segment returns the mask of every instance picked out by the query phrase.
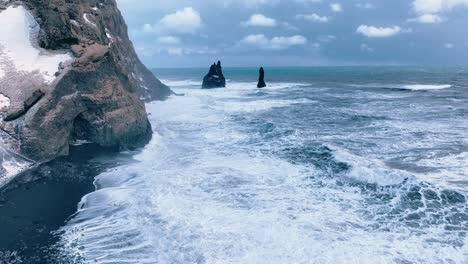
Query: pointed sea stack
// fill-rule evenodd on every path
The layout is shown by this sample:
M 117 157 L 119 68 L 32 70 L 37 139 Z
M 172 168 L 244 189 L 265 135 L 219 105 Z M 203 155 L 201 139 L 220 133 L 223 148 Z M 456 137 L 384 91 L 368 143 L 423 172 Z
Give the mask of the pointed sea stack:
M 226 81 L 222 71 L 221 63 L 219 60 L 218 63 L 214 63 L 210 68 L 209 73 L 204 77 L 202 87 L 204 89 L 220 88 L 224 88 L 226 85 Z
M 259 71 L 259 80 L 257 86 L 257 88 L 263 88 L 267 86 L 264 80 L 265 73 L 263 67 L 261 67 Z

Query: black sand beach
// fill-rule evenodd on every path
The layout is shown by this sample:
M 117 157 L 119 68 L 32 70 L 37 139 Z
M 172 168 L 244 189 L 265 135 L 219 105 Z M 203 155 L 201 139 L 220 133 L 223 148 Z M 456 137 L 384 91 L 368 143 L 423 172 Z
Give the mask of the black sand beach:
M 51 246 L 55 244 L 58 238 L 53 233 L 66 223 L 67 219 L 76 212 L 77 205 L 83 196 L 95 190 L 93 183 L 95 177 L 104 170 L 117 164 L 116 159 L 120 154 L 94 146 L 87 145 L 72 148 L 70 157 L 64 157 L 29 170 L 20 175 L 0 190 L 0 263 L 55 263 L 53 259 L 54 253 Z

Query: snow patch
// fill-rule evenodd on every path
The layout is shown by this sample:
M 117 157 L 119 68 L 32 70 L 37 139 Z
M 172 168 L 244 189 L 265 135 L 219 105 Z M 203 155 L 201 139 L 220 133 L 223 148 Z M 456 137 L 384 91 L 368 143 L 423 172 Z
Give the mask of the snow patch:
M 114 39 L 110 32 L 108 28 L 105 28 L 105 32 L 107 37 L 109 41 L 109 48 L 112 44 L 113 42 L 114 44 Z
M 88 13 L 84 13 L 86 14 L 83 14 L 83 19 L 84 17 L 85 22 L 91 25 L 92 25 L 92 26 L 97 28 L 97 25 L 88 18 Z
M 5 111 L 7 110 L 10 105 L 10 99 L 2 94 L 0 94 L 0 112 Z
M 56 78 L 55 74 L 58 70 L 60 63 L 72 59 L 69 54 L 51 54 L 39 48 L 37 44 L 37 36 L 40 28 L 38 24 L 30 13 L 23 6 L 14 7 L 10 6 L 0 14 L 0 25 L 9 25 L 0 27 L 0 56 L 2 59 L 0 62 L 0 79 L 6 76 L 8 72 L 13 71 L 36 72 L 40 73 L 46 82 L 50 83 Z M 12 66 L 17 69 L 11 69 Z
M 80 27 L 80 24 L 75 20 L 70 20 L 71 23 L 77 27 Z

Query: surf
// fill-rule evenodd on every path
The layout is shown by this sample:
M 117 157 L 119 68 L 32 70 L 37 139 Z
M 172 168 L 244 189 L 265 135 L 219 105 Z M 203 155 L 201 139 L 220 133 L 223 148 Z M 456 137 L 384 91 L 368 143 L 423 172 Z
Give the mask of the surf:
M 110 170 L 98 176 L 95 181 L 96 191 L 83 198 L 76 214 L 60 232 L 61 241 L 58 245 L 63 255 L 97 263 L 121 262 L 156 263 L 276 263 L 291 261 L 296 263 L 321 262 L 345 263 L 375 260 L 376 255 L 384 264 L 399 261 L 420 262 L 426 260 L 463 262 L 467 241 L 457 232 L 462 232 L 466 213 L 466 195 L 426 182 L 411 172 L 396 169 L 376 158 L 355 154 L 342 147 L 328 143 L 325 136 L 317 141 L 306 140 L 305 131 L 291 119 L 292 123 L 282 124 L 275 121 L 281 112 L 302 111 L 309 113 L 308 107 L 319 109 L 321 98 L 308 99 L 285 96 L 290 91 L 310 92 L 310 87 L 287 86 L 279 90 L 282 84 L 273 84 L 273 89 L 263 91 L 262 96 L 254 95 L 252 89 L 244 83 L 228 83 L 228 88 L 211 91 L 195 89 L 190 83 L 180 82 L 181 86 L 173 88 L 186 96 L 172 98 L 165 102 L 154 102 L 147 105 L 155 135 L 151 143 L 133 158 L 134 162 Z M 362 122 L 391 122 L 391 119 L 366 119 Z

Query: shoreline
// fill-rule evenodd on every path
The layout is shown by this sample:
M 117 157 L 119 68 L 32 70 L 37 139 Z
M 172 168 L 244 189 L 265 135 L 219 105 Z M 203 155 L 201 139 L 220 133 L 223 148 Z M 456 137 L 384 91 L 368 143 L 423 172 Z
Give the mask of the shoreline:
M 59 158 L 53 161 L 39 165 L 18 175 L 7 184 L 0 189 L 0 249 L 0 263 L 52 263 L 54 256 L 53 247 L 58 241 L 58 235 L 52 233 L 66 224 L 67 220 L 77 211 L 77 206 L 84 195 L 95 191 L 94 178 L 105 170 L 116 165 L 114 158 L 120 154 L 107 149 L 103 149 L 94 145 L 85 145 L 72 148 L 69 156 Z M 95 160 L 102 157 L 102 160 Z

